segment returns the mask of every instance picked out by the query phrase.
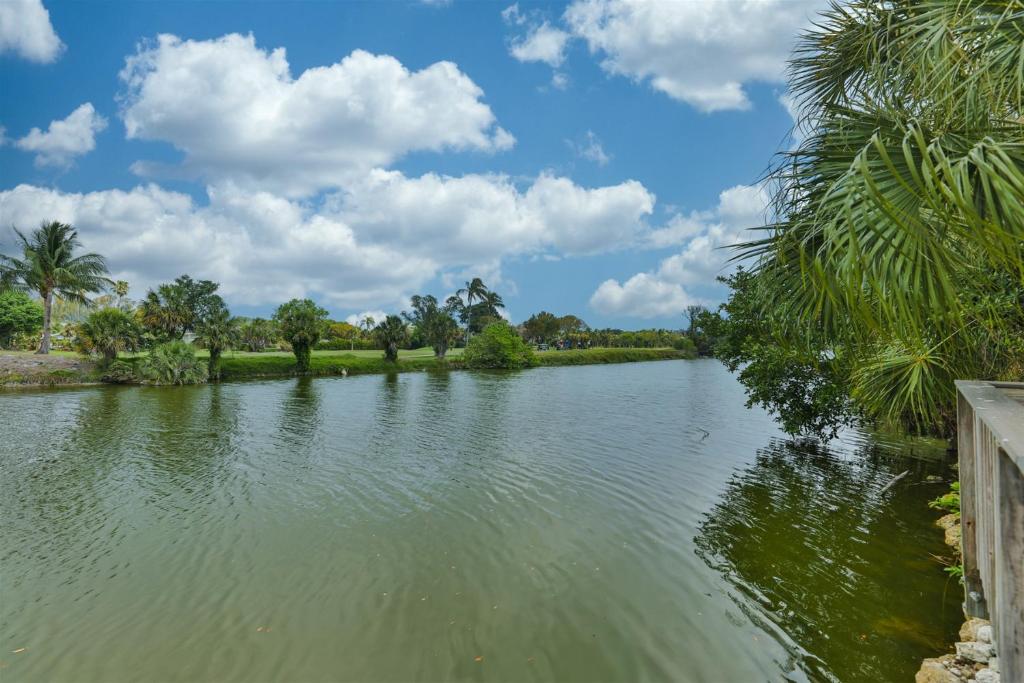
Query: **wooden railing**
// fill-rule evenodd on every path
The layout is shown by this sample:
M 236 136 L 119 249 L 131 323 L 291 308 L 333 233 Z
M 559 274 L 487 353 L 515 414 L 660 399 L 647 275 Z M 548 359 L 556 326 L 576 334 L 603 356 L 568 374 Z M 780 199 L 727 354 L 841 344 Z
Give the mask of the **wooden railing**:
M 1002 681 L 1024 682 L 1024 383 L 958 381 L 958 442 L 961 495 L 962 544 L 965 592 L 964 612 L 969 616 L 991 619 Z

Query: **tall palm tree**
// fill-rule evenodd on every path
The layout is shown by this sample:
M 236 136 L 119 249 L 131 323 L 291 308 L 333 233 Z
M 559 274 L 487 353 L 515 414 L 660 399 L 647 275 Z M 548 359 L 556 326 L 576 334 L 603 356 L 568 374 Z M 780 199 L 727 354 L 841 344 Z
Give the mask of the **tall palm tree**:
M 767 227 L 767 237 L 739 247 L 741 256 L 755 255 L 766 306 L 786 325 L 791 339 L 817 328 L 852 352 L 854 394 L 869 410 L 893 418 L 913 412 L 929 420 L 948 419 L 954 395 L 951 378 L 1004 373 L 1022 363 L 1006 356 L 1007 340 L 1019 335 L 1024 277 L 1024 107 L 1024 14 L 1020 1 L 949 0 L 856 0 L 833 4 L 800 41 L 790 67 L 790 91 L 801 112 L 800 131 L 807 133 L 796 148 L 782 155 L 767 180 L 775 191 L 774 223 Z
M 466 307 L 465 307 L 467 318 L 466 343 L 468 344 L 472 319 L 472 308 L 475 301 L 482 300 L 487 294 L 489 290 L 483 282 L 481 278 L 475 277 L 469 281 L 465 282 L 465 286 L 456 291 L 456 296 L 460 297 L 465 296 L 466 300 Z
M 501 296 L 495 292 L 491 291 L 487 291 L 481 298 L 481 302 L 485 304 L 488 315 L 496 318 L 500 316 L 499 310 L 505 307 Z
M 240 327 L 237 319 L 232 317 L 229 311 L 224 305 L 207 314 L 196 326 L 196 344 L 207 349 L 209 353 L 208 370 L 208 379 L 213 380 L 220 378 L 220 359 L 223 351 L 237 347 L 240 343 L 241 339 Z
M 81 246 L 75 229 L 70 225 L 54 221 L 44 223 L 27 237 L 15 228 L 22 254 L 22 258 L 0 255 L 0 284 L 38 293 L 43 300 L 44 320 L 42 339 L 37 354 L 49 354 L 51 341 L 52 308 L 55 295 L 66 301 L 88 304 L 86 294 L 99 292 L 111 285 L 105 260 L 101 255 L 90 253 L 75 256 L 75 251 Z

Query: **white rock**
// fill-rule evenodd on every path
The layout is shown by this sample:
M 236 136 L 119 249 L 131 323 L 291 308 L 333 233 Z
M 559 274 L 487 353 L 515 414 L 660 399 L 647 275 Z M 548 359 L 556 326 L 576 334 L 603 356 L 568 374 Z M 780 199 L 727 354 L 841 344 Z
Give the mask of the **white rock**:
M 992 656 L 988 663 L 989 669 L 995 672 L 999 672 L 999 658 L 996 656 Z
M 956 642 L 956 653 L 958 658 L 974 662 L 985 663 L 993 656 L 994 652 L 992 645 L 987 643 L 975 642 Z
M 1000 677 L 998 673 L 989 668 L 980 670 L 976 673 L 975 678 L 976 683 L 1000 683 Z
M 979 626 L 976 632 L 976 640 L 985 643 L 992 643 L 992 629 L 991 625 Z

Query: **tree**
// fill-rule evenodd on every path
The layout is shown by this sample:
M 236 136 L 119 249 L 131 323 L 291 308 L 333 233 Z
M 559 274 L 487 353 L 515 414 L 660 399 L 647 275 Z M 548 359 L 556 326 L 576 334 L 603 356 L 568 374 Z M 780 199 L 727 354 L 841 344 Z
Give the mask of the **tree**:
M 197 324 L 195 343 L 201 347 L 208 349 L 209 354 L 208 367 L 208 376 L 212 381 L 220 378 L 220 359 L 223 351 L 234 348 L 240 343 L 241 337 L 238 320 L 230 315 L 229 311 L 225 306 L 207 312 L 206 316 Z
M 1024 289 L 1024 128 L 1021 124 L 1024 73 L 1019 69 L 1022 23 L 1019 5 L 1014 3 L 856 0 L 831 6 L 801 40 L 790 66 L 790 91 L 800 112 L 801 143 L 780 156 L 767 181 L 774 190 L 773 221 L 764 238 L 739 246 L 738 256 L 754 256 L 761 315 L 774 319 L 773 332 L 796 349 L 809 330 L 821 332 L 826 342 L 848 360 L 850 394 L 858 406 L 877 418 L 922 430 L 949 432 L 955 413 L 954 377 L 1009 379 L 1024 375 L 1022 296 Z
M 186 333 L 194 332 L 198 324 L 213 312 L 222 309 L 225 305 L 221 297 L 215 293 L 220 285 L 208 280 L 195 281 L 189 275 L 182 275 L 172 283 L 162 284 L 155 290 L 150 290 L 140 305 L 141 316 L 144 325 L 160 340 L 181 340 Z
M 208 370 L 196 357 L 192 344 L 176 340 L 155 346 L 139 364 L 139 375 L 150 383 L 160 385 L 181 385 L 206 383 Z
M 360 328 L 347 322 L 330 322 L 327 334 L 330 339 L 344 340 L 350 342 L 350 350 L 354 350 L 355 340 L 360 336 Z
M 274 315 L 274 320 L 283 338 L 291 345 L 295 356 L 298 372 L 305 372 L 309 369 L 311 350 L 326 332 L 328 312 L 318 306 L 310 299 L 293 299 L 279 306 Z
M 43 302 L 43 330 L 41 342 L 37 354 L 48 354 L 51 346 L 52 307 L 55 295 L 65 300 L 84 304 L 89 302 L 85 294 L 100 292 L 110 284 L 105 259 L 96 253 L 88 253 L 74 256 L 80 245 L 77 231 L 70 225 L 54 221 L 44 223 L 27 237 L 18 230 L 14 230 L 22 252 L 21 258 L 0 255 L 0 288 L 11 288 L 28 290 L 38 293 Z
M 433 295 L 415 295 L 410 300 L 412 312 L 403 312 L 402 316 L 416 327 L 423 338 L 434 350 L 435 357 L 440 359 L 444 358 L 450 345 L 458 335 L 458 326 L 453 316 L 450 303 L 441 307 Z
M 397 315 L 388 315 L 374 330 L 375 337 L 385 350 L 385 359 L 391 362 L 396 362 L 398 357 L 398 348 L 408 339 L 408 329 L 405 322 Z
M 119 352 L 137 350 L 142 347 L 143 331 L 132 315 L 118 308 L 109 307 L 93 311 L 78 327 L 74 345 L 83 353 L 101 353 L 105 366 L 116 360 Z
M 262 352 L 275 343 L 278 336 L 278 329 L 273 321 L 260 318 L 246 319 L 238 318 L 240 342 L 242 347 L 251 352 Z
M 456 296 L 459 297 L 465 296 L 465 306 L 461 308 L 460 313 L 465 316 L 464 321 L 467 325 L 466 336 L 467 345 L 470 337 L 473 314 L 473 307 L 474 301 L 480 301 L 489 291 L 480 278 L 476 277 L 471 280 L 466 282 L 464 287 L 456 291 Z
M 531 347 L 525 343 L 516 330 L 505 322 L 498 322 L 487 326 L 480 334 L 472 338 L 463 355 L 467 365 L 472 368 L 515 369 L 529 366 L 534 363 L 534 356 Z
M 706 313 L 708 310 L 704 305 L 688 305 L 683 314 L 688 324 L 687 329 L 687 333 L 691 338 L 695 335 L 697 327 L 697 322 L 700 318 L 702 314 Z
M 32 334 L 38 332 L 43 326 L 44 314 L 43 307 L 37 302 L 31 299 L 26 293 L 14 290 L 0 291 L 0 348 L 9 346 L 13 337 L 17 334 Z
M 561 331 L 561 319 L 550 312 L 542 311 L 533 315 L 523 323 L 524 334 L 526 338 L 538 343 L 550 342 L 558 338 Z

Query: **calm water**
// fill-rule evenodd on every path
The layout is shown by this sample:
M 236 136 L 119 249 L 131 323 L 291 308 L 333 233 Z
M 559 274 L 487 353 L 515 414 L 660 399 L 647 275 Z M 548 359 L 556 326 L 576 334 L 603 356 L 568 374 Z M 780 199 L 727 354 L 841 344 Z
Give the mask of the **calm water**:
M 791 444 L 762 412 L 745 409 L 741 386 L 715 361 L 676 361 L 625 365 L 537 369 L 514 374 L 425 374 L 244 383 L 174 389 L 126 387 L 0 394 L 0 678 L 4 681 L 312 681 L 473 680 L 486 681 L 908 681 L 922 659 L 950 643 L 958 623 L 958 590 L 929 555 L 945 553 L 926 502 L 944 487 L 922 483 L 927 474 L 949 475 L 941 450 L 850 435 L 829 450 Z M 912 473 L 884 494 L 880 488 L 905 468 Z

